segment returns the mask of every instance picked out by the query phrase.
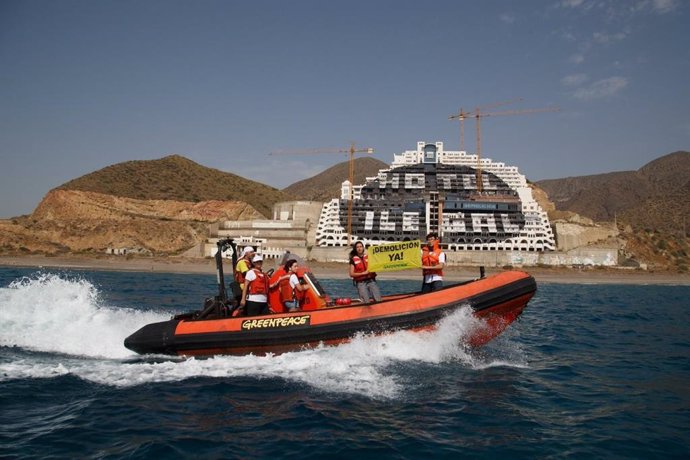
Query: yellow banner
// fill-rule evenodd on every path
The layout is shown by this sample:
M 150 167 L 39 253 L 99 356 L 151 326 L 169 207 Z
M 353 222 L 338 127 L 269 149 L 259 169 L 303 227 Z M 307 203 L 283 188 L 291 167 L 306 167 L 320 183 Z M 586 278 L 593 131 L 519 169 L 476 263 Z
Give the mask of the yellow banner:
M 395 242 L 372 246 L 368 248 L 368 270 L 373 272 L 394 271 L 416 268 L 421 268 L 421 243 L 418 239 L 413 241 Z

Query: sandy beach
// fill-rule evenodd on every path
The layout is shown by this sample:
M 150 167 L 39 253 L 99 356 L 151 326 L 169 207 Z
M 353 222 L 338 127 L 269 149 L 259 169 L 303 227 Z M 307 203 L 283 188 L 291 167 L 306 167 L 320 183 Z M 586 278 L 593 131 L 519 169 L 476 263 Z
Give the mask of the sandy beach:
M 118 256 L 49 256 L 31 255 L 29 256 L 0 256 L 0 266 L 10 267 L 57 268 L 70 269 L 160 272 L 164 273 L 215 274 L 215 262 L 211 259 L 168 257 L 130 258 Z M 690 274 L 606 268 L 576 269 L 565 268 L 515 267 L 533 275 L 538 283 L 597 284 L 650 284 L 673 285 L 690 285 Z M 344 263 L 327 263 L 310 261 L 309 265 L 313 272 L 322 279 L 348 279 L 348 266 Z M 451 266 L 444 269 L 446 281 L 460 281 L 479 277 L 479 267 L 461 267 Z M 379 273 L 379 279 L 419 279 L 421 274 L 415 270 Z M 488 266 L 486 270 L 487 275 L 503 269 Z M 227 273 L 230 269 L 229 263 L 224 267 Z M 268 262 L 268 269 L 275 265 Z

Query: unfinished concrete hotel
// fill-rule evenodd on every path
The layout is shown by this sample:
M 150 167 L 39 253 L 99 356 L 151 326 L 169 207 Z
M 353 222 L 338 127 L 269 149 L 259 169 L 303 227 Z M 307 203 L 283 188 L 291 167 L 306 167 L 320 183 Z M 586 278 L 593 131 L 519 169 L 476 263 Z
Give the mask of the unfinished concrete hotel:
M 442 142 L 430 143 L 418 142 L 417 149 L 396 154 L 390 168 L 380 170 L 377 176 L 368 178 L 365 184 L 352 186 L 347 180 L 343 183 L 341 197 L 324 204 L 320 215 L 316 232 L 316 242 L 319 247 L 335 247 L 348 245 L 348 200 L 353 197 L 351 209 L 352 240 L 363 240 L 366 244 L 421 239 L 429 232 L 437 232 L 448 250 L 485 251 L 555 251 L 555 240 L 547 215 L 534 199 L 524 175 L 520 174 L 517 167 L 483 158 L 477 164 L 477 156 L 461 151 L 445 151 Z

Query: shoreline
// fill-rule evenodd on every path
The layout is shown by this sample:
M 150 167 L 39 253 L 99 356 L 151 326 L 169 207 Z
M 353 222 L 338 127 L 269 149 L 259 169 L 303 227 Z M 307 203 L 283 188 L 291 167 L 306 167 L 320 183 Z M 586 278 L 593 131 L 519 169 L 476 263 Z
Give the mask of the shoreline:
M 215 276 L 215 263 L 213 259 L 187 258 L 177 257 L 129 258 L 118 256 L 55 256 L 28 255 L 24 256 L 0 256 L 0 267 L 29 268 L 51 268 L 81 270 L 132 271 L 139 272 L 191 274 L 206 274 Z M 690 285 L 690 274 L 666 272 L 650 272 L 612 268 L 601 268 L 579 269 L 559 267 L 548 268 L 542 267 L 515 267 L 515 269 L 530 273 L 538 283 L 581 284 L 623 284 Z M 349 279 L 347 263 L 309 261 L 308 265 L 320 279 Z M 463 281 L 479 277 L 479 267 L 467 267 L 449 266 L 444 269 L 444 277 L 448 282 Z M 421 273 L 418 269 L 404 271 L 379 273 L 378 280 L 392 280 L 399 279 L 410 280 L 421 279 Z M 486 267 L 486 276 L 504 270 L 498 267 Z M 227 278 L 230 269 L 229 264 L 223 264 Z M 270 263 L 266 264 L 271 268 L 275 265 Z

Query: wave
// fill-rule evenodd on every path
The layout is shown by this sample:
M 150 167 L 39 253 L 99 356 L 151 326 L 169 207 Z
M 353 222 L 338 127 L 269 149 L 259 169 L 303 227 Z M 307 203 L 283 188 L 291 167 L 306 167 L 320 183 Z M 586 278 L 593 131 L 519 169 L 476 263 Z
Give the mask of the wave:
M 129 387 L 143 384 L 173 382 L 195 377 L 224 378 L 278 378 L 307 385 L 327 392 L 366 395 L 373 398 L 394 398 L 400 395 L 408 385 L 401 369 L 421 363 L 427 365 L 459 365 L 472 370 L 495 366 L 524 366 L 523 357 L 508 344 L 501 347 L 500 358 L 474 353 L 463 345 L 463 340 L 479 323 L 468 306 L 440 320 L 435 330 L 424 332 L 397 331 L 382 335 L 359 334 L 348 343 L 335 347 L 321 347 L 277 355 L 218 356 L 206 359 L 142 358 L 123 347 L 125 337 L 145 324 L 168 319 L 169 314 L 103 305 L 97 289 L 88 281 L 81 279 L 68 279 L 55 275 L 40 275 L 33 278 L 25 278 L 0 290 L 0 345 L 41 353 L 23 353 L 21 359 L 0 363 L 0 380 L 34 378 L 52 378 L 69 374 L 99 384 L 118 387 Z
M 133 331 L 148 323 L 168 319 L 169 315 L 156 312 L 113 307 L 102 305 L 98 290 L 89 281 L 79 278 L 70 278 L 53 274 L 38 274 L 31 277 L 25 277 L 12 283 L 7 288 L 0 288 L 0 346 L 19 347 L 27 350 L 90 357 L 113 358 L 124 358 L 132 354 L 123 346 L 123 338 Z

